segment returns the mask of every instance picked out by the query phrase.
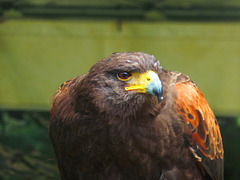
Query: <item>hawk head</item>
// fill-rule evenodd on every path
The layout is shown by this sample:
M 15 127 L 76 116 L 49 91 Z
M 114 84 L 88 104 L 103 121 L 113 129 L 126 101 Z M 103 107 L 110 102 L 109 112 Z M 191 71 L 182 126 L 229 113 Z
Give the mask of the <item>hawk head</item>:
M 139 52 L 127 52 L 123 53 L 115 53 L 105 58 L 98 62 L 90 69 L 85 78 L 84 77 L 85 82 L 81 83 L 79 89 L 86 91 L 78 93 L 82 96 L 87 96 L 92 100 L 90 100 L 94 105 L 101 112 L 109 112 L 117 114 L 120 110 L 122 114 L 123 113 L 134 112 L 140 107 L 147 102 L 151 102 L 151 104 L 156 104 L 160 102 L 162 98 L 162 84 L 159 75 L 161 72 L 161 67 L 159 61 L 156 60 L 154 56 Z

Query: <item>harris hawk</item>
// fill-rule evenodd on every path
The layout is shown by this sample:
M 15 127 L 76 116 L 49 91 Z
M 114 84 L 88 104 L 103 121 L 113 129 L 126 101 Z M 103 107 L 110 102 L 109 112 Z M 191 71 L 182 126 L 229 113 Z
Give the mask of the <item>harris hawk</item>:
M 205 98 L 191 79 L 182 73 L 164 70 L 154 56 L 140 52 L 125 52 L 123 53 L 115 53 L 99 61 L 91 67 L 88 73 L 71 79 L 62 84 L 52 98 L 50 132 L 50 139 L 55 151 L 58 166 L 62 180 L 154 180 L 181 180 L 206 179 L 223 180 L 223 145 L 218 123 Z

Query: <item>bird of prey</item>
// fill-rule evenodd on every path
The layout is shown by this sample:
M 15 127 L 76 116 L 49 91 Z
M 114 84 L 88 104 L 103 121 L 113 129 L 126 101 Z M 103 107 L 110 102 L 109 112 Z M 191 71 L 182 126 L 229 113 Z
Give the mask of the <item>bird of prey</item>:
M 122 53 L 115 53 L 99 61 L 91 67 L 88 73 L 71 79 L 62 84 L 52 98 L 50 130 L 50 139 L 54 148 L 60 174 L 62 180 L 166 180 L 198 180 L 202 179 L 223 180 L 223 145 L 218 123 L 205 98 L 191 79 L 182 73 L 164 70 L 154 56 L 141 52 L 124 52 Z

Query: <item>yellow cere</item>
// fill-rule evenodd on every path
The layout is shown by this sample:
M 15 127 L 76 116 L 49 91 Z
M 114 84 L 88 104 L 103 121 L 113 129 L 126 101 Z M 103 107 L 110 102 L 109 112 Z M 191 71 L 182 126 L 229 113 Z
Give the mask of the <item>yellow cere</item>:
M 152 81 L 157 75 L 154 71 L 150 70 L 146 72 L 141 74 L 142 73 L 133 72 L 132 75 L 133 75 L 131 79 L 127 82 L 128 84 L 129 85 L 125 87 L 125 90 L 128 91 L 136 90 L 139 93 L 147 93 L 146 89 L 145 89 L 149 83 L 153 82 Z

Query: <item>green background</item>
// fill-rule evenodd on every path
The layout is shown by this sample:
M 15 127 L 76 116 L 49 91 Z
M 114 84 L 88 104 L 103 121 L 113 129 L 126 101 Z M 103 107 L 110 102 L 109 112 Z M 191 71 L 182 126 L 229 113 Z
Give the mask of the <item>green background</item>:
M 220 115 L 237 116 L 240 112 L 240 95 L 239 97 L 240 86 L 240 23 L 236 22 L 156 22 L 131 21 L 97 20 L 64 20 L 17 19 L 0 22 L 0 107 L 4 109 L 8 108 L 13 109 L 25 109 L 48 110 L 50 106 L 50 101 L 49 99 L 61 83 L 75 76 L 86 73 L 91 66 L 97 61 L 113 52 L 134 51 L 142 51 L 154 55 L 165 69 L 179 71 L 190 76 L 203 93 L 216 114 Z

